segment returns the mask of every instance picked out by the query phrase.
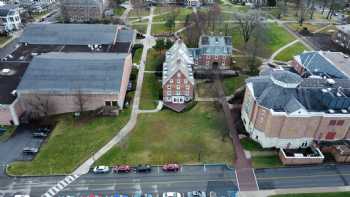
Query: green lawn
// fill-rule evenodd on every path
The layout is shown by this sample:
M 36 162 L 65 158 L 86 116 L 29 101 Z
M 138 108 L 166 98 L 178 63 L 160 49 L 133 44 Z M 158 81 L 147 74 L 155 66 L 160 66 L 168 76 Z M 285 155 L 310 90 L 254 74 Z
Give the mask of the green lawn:
M 40 151 L 33 161 L 25 162 L 16 162 L 10 165 L 7 172 L 12 175 L 42 175 L 65 174 L 70 173 L 96 151 L 108 142 L 111 138 L 117 134 L 122 127 L 129 121 L 130 109 L 126 109 L 117 117 L 85 117 L 78 121 L 74 118 L 72 114 L 61 115 L 54 118 L 58 123 L 48 139 L 48 141 L 44 143 L 40 150 Z
M 139 64 L 140 63 L 142 54 L 143 48 L 139 48 L 135 50 L 133 57 L 133 63 Z
M 196 92 L 199 94 L 196 96 L 203 97 L 209 97 L 207 98 L 217 97 L 217 91 L 216 91 L 214 83 L 210 82 L 204 82 L 205 81 L 198 83 L 197 81 L 196 84 Z
M 309 50 L 301 43 L 299 42 L 287 48 L 279 53 L 275 58 L 276 60 L 283 61 L 288 61 L 292 60 L 294 56 L 299 54 L 307 50 Z
M 13 134 L 16 129 L 16 127 L 14 126 L 0 126 L 0 128 L 4 128 L 6 129 L 5 134 L 4 132 L 1 136 L 0 134 L 0 142 L 5 141 L 9 138 L 10 138 L 12 134 Z
M 252 157 L 252 163 L 254 168 L 270 168 L 281 167 L 283 166 L 277 154 L 276 155 L 262 156 L 256 156 Z
M 133 9 L 130 11 L 128 16 L 130 17 L 128 18 L 136 18 L 144 16 L 148 16 L 150 14 L 150 10 L 146 8 L 140 8 L 136 9 Z
M 270 53 L 267 55 L 271 55 L 272 53 L 280 48 L 296 39 L 290 34 L 282 27 L 275 23 L 271 23 L 267 25 L 266 26 L 266 35 L 268 39 L 267 40 L 265 44 L 266 44 L 266 48 Z
M 176 23 L 174 30 L 169 30 L 168 27 L 165 26 L 165 24 L 152 24 L 152 35 L 164 33 L 173 33 L 178 30 L 182 28 L 183 26 L 184 28 L 184 24 L 182 23 Z
M 223 81 L 224 88 L 225 94 L 226 95 L 232 95 L 236 89 L 237 89 L 244 85 L 245 81 L 245 79 L 248 77 L 245 75 L 239 75 L 241 76 L 226 78 Z
M 166 21 L 172 14 L 175 14 L 175 20 L 178 21 L 185 21 L 188 14 L 189 16 L 192 12 L 192 9 L 190 8 L 183 8 L 177 7 L 179 8 L 175 8 L 168 13 L 163 15 L 155 16 L 153 19 L 154 22 L 162 21 Z
M 289 194 L 275 195 L 269 196 L 272 197 L 341 197 L 350 196 L 350 192 L 329 192 L 325 193 L 310 193 L 294 194 Z
M 10 37 L 12 36 L 0 36 L 0 45 L 2 45 L 7 41 L 12 38 Z
M 240 141 L 244 149 L 250 151 L 262 151 L 264 150 L 259 143 L 258 143 L 254 141 L 248 137 L 245 138 L 241 139 L 240 140 Z
M 152 48 L 153 49 L 148 50 L 147 58 L 145 68 L 146 71 L 154 71 L 161 70 L 164 57 L 164 54 L 159 52 L 159 51 Z
M 118 8 L 113 9 L 114 15 L 119 16 L 120 16 L 124 13 L 125 9 L 126 8 L 120 7 L 116 7 Z
M 178 113 L 168 110 L 163 110 L 159 113 L 145 114 L 140 115 L 135 128 L 124 142 L 114 148 L 97 161 L 96 165 L 102 164 L 104 165 L 129 164 L 133 165 L 143 163 L 155 164 L 174 163 L 188 164 L 201 163 L 224 163 L 231 164 L 234 158 L 234 153 L 232 143 L 227 137 L 222 142 L 221 132 L 225 131 L 223 120 L 219 118 L 220 114 L 215 109 L 212 103 L 206 103 L 202 102 L 197 104 L 190 110 L 182 113 Z
M 161 93 L 161 84 L 154 73 L 145 73 L 144 78 L 142 89 L 140 105 L 140 109 L 155 109 L 157 106 L 159 98 L 159 94 Z
M 43 11 L 45 12 L 37 13 L 33 13 L 32 16 L 34 19 L 40 19 L 47 14 L 48 14 L 48 11 Z
M 146 33 L 147 27 L 147 25 L 145 24 L 133 24 L 132 27 L 134 29 L 141 33 Z

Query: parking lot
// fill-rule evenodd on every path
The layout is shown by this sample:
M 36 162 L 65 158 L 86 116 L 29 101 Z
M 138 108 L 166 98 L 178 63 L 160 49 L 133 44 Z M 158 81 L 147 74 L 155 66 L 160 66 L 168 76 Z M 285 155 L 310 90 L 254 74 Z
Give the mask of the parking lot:
M 0 142 L 0 165 L 1 169 L 0 172 L 0 176 L 3 176 L 5 171 L 6 166 L 10 163 L 14 161 L 23 160 L 32 160 L 34 156 L 35 155 L 23 154 L 23 149 L 26 147 L 35 148 L 39 149 L 44 139 L 40 138 L 33 138 L 32 134 L 32 130 L 25 126 L 19 126 L 21 127 L 17 127 L 16 131 L 15 131 L 13 136 L 12 136 L 7 140 L 3 142 Z

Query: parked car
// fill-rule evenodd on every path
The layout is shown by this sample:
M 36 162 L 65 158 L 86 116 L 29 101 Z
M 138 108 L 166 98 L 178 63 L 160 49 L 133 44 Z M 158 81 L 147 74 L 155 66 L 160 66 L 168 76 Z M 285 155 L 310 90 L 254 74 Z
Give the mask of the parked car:
M 162 167 L 163 171 L 170 172 L 175 172 L 179 171 L 180 167 L 178 164 L 166 164 Z
M 138 191 L 134 193 L 133 197 L 142 197 L 142 193 L 139 191 Z
M 148 173 L 151 172 L 152 168 L 150 165 L 146 164 L 147 165 L 138 165 L 136 168 L 136 172 L 144 173 Z
M 187 197 L 206 197 L 206 193 L 202 191 L 191 191 L 193 192 L 188 192 L 187 195 Z
M 93 173 L 98 174 L 108 173 L 110 170 L 111 169 L 107 166 L 97 166 L 93 168 Z
M 154 196 L 150 193 L 146 193 L 145 192 L 144 197 L 152 197 Z
M 177 192 L 165 192 L 167 193 L 163 193 L 163 197 L 181 197 L 181 194 Z
M 32 136 L 36 138 L 44 138 L 48 136 L 47 133 L 41 132 L 36 132 L 32 133 Z
M 121 165 L 113 167 L 113 172 L 116 173 L 129 173 L 131 170 L 130 166 L 126 165 Z
M 39 149 L 38 151 L 38 148 L 28 147 L 23 148 L 23 152 L 22 150 L 23 154 L 31 155 L 35 155 L 34 154 L 38 153 Z

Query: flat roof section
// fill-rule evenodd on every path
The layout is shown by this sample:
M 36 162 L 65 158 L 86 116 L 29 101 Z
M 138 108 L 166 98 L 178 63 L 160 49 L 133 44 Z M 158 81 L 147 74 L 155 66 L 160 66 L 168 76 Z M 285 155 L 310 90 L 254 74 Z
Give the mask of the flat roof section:
M 23 63 L 5 62 L 1 61 L 0 64 L 0 104 L 7 105 L 12 103 L 16 98 L 16 96 L 12 94 L 13 92 L 17 87 L 26 69 L 27 69 L 28 63 Z

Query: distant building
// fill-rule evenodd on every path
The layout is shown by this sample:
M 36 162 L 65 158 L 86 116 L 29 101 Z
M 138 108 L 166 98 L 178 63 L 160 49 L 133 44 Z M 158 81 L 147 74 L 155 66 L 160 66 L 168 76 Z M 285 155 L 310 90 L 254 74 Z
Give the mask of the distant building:
M 192 55 L 182 40 L 177 40 L 174 44 L 166 53 L 166 58 L 163 64 L 163 77 L 162 81 L 163 95 L 163 100 L 165 105 L 172 109 L 176 111 L 182 111 L 185 107 L 187 102 L 191 101 L 194 96 L 194 78 L 192 69 L 193 61 Z
M 72 112 L 88 111 L 106 108 L 114 108 L 118 110 L 123 108 L 126 93 L 132 66 L 132 61 L 131 54 L 101 53 L 71 53 L 49 52 L 35 57 L 29 65 L 20 83 L 17 88 L 17 92 L 21 103 L 25 107 L 25 111 L 30 114 L 36 114 L 40 116 L 50 114 L 56 114 Z
M 232 37 L 228 36 L 212 36 L 204 35 L 200 37 L 199 43 L 199 47 L 195 49 L 191 49 L 194 59 L 195 65 L 195 69 L 211 69 L 215 68 L 222 69 L 227 69 L 230 67 L 232 60 L 232 49 L 233 51 L 232 42 Z
M 93 20 L 97 20 L 102 18 L 105 6 L 104 4 L 105 0 L 61 0 L 61 10 L 62 16 L 69 20 L 73 22 L 81 22 Z
M 314 142 L 331 141 L 346 139 L 350 139 L 350 130 L 348 129 L 350 125 L 350 79 L 302 78 L 298 75 L 288 71 L 270 69 L 262 72 L 260 76 L 250 78 L 246 80 L 246 89 L 241 113 L 241 117 L 246 130 L 252 139 L 260 143 L 263 148 L 284 148 L 291 149 L 311 146 Z
M 186 0 L 185 2 L 186 6 L 191 7 L 200 7 L 201 5 L 201 1 L 199 0 Z
M 0 6 L 0 20 L 2 21 L 2 25 L 4 26 L 5 31 L 9 32 L 17 30 L 19 30 L 22 26 L 20 15 L 18 7 L 11 5 Z
M 350 26 L 349 24 L 347 25 L 340 25 L 336 26 L 337 30 L 338 31 L 334 33 L 332 37 L 333 42 L 345 49 L 350 50 Z
M 19 43 L 23 43 L 25 45 L 46 45 L 48 49 L 54 45 L 62 46 L 61 51 L 86 52 L 92 51 L 97 52 L 113 52 L 128 53 L 130 52 L 136 38 L 136 34 L 134 30 L 117 25 L 89 24 L 31 24 L 25 28 L 22 36 L 19 40 Z
M 295 56 L 291 63 L 293 67 L 301 76 L 306 77 L 311 77 L 309 76 L 316 77 L 336 78 L 343 79 L 350 79 L 350 60 L 349 56 L 348 56 L 343 53 L 339 52 L 321 51 L 314 51 L 310 52 L 305 52 L 299 55 Z

